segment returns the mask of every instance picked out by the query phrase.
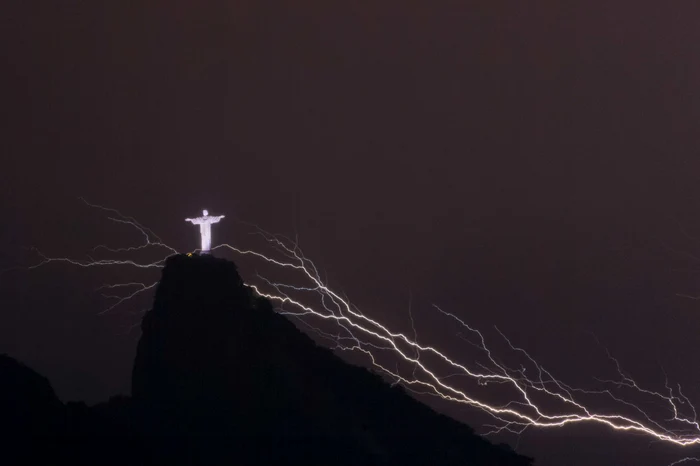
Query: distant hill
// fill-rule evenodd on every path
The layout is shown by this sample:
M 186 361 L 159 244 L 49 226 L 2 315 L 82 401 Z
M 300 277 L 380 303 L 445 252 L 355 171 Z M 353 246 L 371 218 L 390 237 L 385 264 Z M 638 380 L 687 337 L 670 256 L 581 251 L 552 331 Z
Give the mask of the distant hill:
M 297 329 L 287 318 L 275 313 L 269 301 L 255 296 L 243 283 L 233 262 L 208 256 L 175 256 L 168 259 L 156 294 L 153 309 L 144 316 L 132 378 L 132 397 L 118 397 L 90 408 L 82 404 L 61 405 L 45 379 L 7 357 L 0 358 L 0 425 L 4 439 L 14 438 L 15 461 L 30 464 L 58 464 L 58 460 L 81 464 L 91 459 L 94 464 L 197 464 L 392 465 L 397 464 L 488 466 L 531 465 L 533 461 L 475 435 L 469 427 L 436 412 L 365 369 L 348 364 Z

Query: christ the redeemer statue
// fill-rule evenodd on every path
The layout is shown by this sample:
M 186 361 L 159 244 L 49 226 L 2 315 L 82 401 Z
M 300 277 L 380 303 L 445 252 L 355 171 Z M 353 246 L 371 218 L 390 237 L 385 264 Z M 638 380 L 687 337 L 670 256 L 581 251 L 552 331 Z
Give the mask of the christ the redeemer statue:
M 211 223 L 217 223 L 226 216 L 223 215 L 219 216 L 209 216 L 207 210 L 203 210 L 203 216 L 192 219 L 188 218 L 184 220 L 200 226 L 201 240 L 201 254 L 207 254 L 210 252 L 211 244 Z

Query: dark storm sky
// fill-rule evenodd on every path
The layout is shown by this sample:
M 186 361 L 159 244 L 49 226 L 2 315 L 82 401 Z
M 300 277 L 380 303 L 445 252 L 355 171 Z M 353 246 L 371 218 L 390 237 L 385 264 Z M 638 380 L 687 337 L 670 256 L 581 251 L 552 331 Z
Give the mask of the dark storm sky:
M 437 317 L 426 305 L 435 302 L 481 328 L 498 327 L 564 380 L 590 384 L 592 375 L 611 375 L 609 362 L 591 332 L 641 381 L 663 388 L 663 369 L 700 403 L 695 357 L 700 347 L 700 304 L 675 294 L 700 294 L 700 221 L 700 165 L 697 126 L 700 115 L 700 5 L 697 1 L 546 2 L 384 1 L 369 2 L 287 1 L 170 2 L 5 2 L 0 20 L 1 103 L 0 261 L 3 267 L 37 261 L 24 247 L 35 245 L 48 254 L 82 256 L 97 243 L 123 244 L 140 240 L 132 231 L 103 223 L 77 196 L 133 214 L 181 251 L 196 247 L 196 232 L 182 220 L 206 208 L 280 232 L 298 234 L 303 248 L 360 307 L 404 329 L 409 291 L 423 305 L 424 338 L 439 338 Z M 137 334 L 123 335 L 134 316 L 96 314 L 105 305 L 92 290 L 117 274 L 53 267 L 1 276 L 0 349 L 48 376 L 61 398 L 98 401 L 127 390 Z M 539 464 L 658 465 L 692 453 L 588 426 L 549 432 L 528 431 L 519 439 L 518 450 L 537 457 Z M 227 241 L 247 241 L 230 221 L 214 231 Z M 470 410 L 440 407 L 467 423 L 475 419 Z

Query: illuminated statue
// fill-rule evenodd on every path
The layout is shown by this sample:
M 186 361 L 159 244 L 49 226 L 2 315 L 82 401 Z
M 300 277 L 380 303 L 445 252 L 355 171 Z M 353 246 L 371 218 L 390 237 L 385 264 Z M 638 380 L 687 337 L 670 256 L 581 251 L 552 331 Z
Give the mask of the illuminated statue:
M 200 225 L 201 243 L 201 254 L 207 254 L 210 252 L 211 244 L 211 223 L 217 223 L 226 216 L 223 215 L 219 216 L 209 216 L 207 210 L 203 210 L 203 216 L 192 219 L 189 218 L 185 219 L 193 224 Z

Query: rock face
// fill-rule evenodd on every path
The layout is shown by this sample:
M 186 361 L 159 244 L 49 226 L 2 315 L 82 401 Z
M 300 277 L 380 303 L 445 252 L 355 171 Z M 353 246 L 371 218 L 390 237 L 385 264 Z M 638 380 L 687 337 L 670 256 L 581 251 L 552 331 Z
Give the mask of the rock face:
M 181 447 L 200 456 L 207 451 L 208 462 L 224 456 L 244 462 L 365 465 L 376 464 L 414 464 L 525 465 L 531 462 L 505 448 L 495 446 L 475 435 L 468 427 L 437 413 L 410 397 L 401 388 L 391 388 L 379 377 L 364 369 L 347 364 L 328 350 L 318 346 L 284 317 L 275 313 L 267 300 L 254 297 L 249 288 L 245 287 L 232 262 L 207 256 L 174 256 L 168 260 L 156 294 L 154 307 L 144 318 L 132 379 L 132 395 L 141 417 L 139 425 L 149 427 L 142 433 L 157 432 L 178 437 Z M 192 439 L 194 434 L 198 444 L 182 446 L 183 438 Z
M 202 404 L 232 399 L 238 390 L 237 384 L 247 376 L 235 375 L 243 368 L 239 367 L 245 360 L 245 345 L 253 335 L 240 335 L 240 333 L 253 331 L 246 320 L 251 319 L 251 297 L 232 262 L 207 256 L 177 256 L 169 259 L 156 293 L 153 309 L 145 315 L 142 324 L 142 336 L 139 342 L 132 374 L 132 395 L 134 399 L 154 407 L 188 406 L 193 403 Z
M 118 397 L 90 408 L 81 403 L 61 404 L 46 379 L 8 357 L 0 357 L 0 438 L 15 448 L 4 447 L 0 464 L 61 464 L 274 465 L 431 465 L 510 466 L 531 465 L 531 460 L 476 436 L 469 427 L 437 413 L 365 369 L 348 364 L 298 330 L 290 321 L 275 312 L 268 301 L 254 296 L 242 282 L 234 263 L 213 257 L 177 255 L 168 260 L 155 296 L 154 308 L 143 317 L 141 337 L 133 370 L 132 397 Z

